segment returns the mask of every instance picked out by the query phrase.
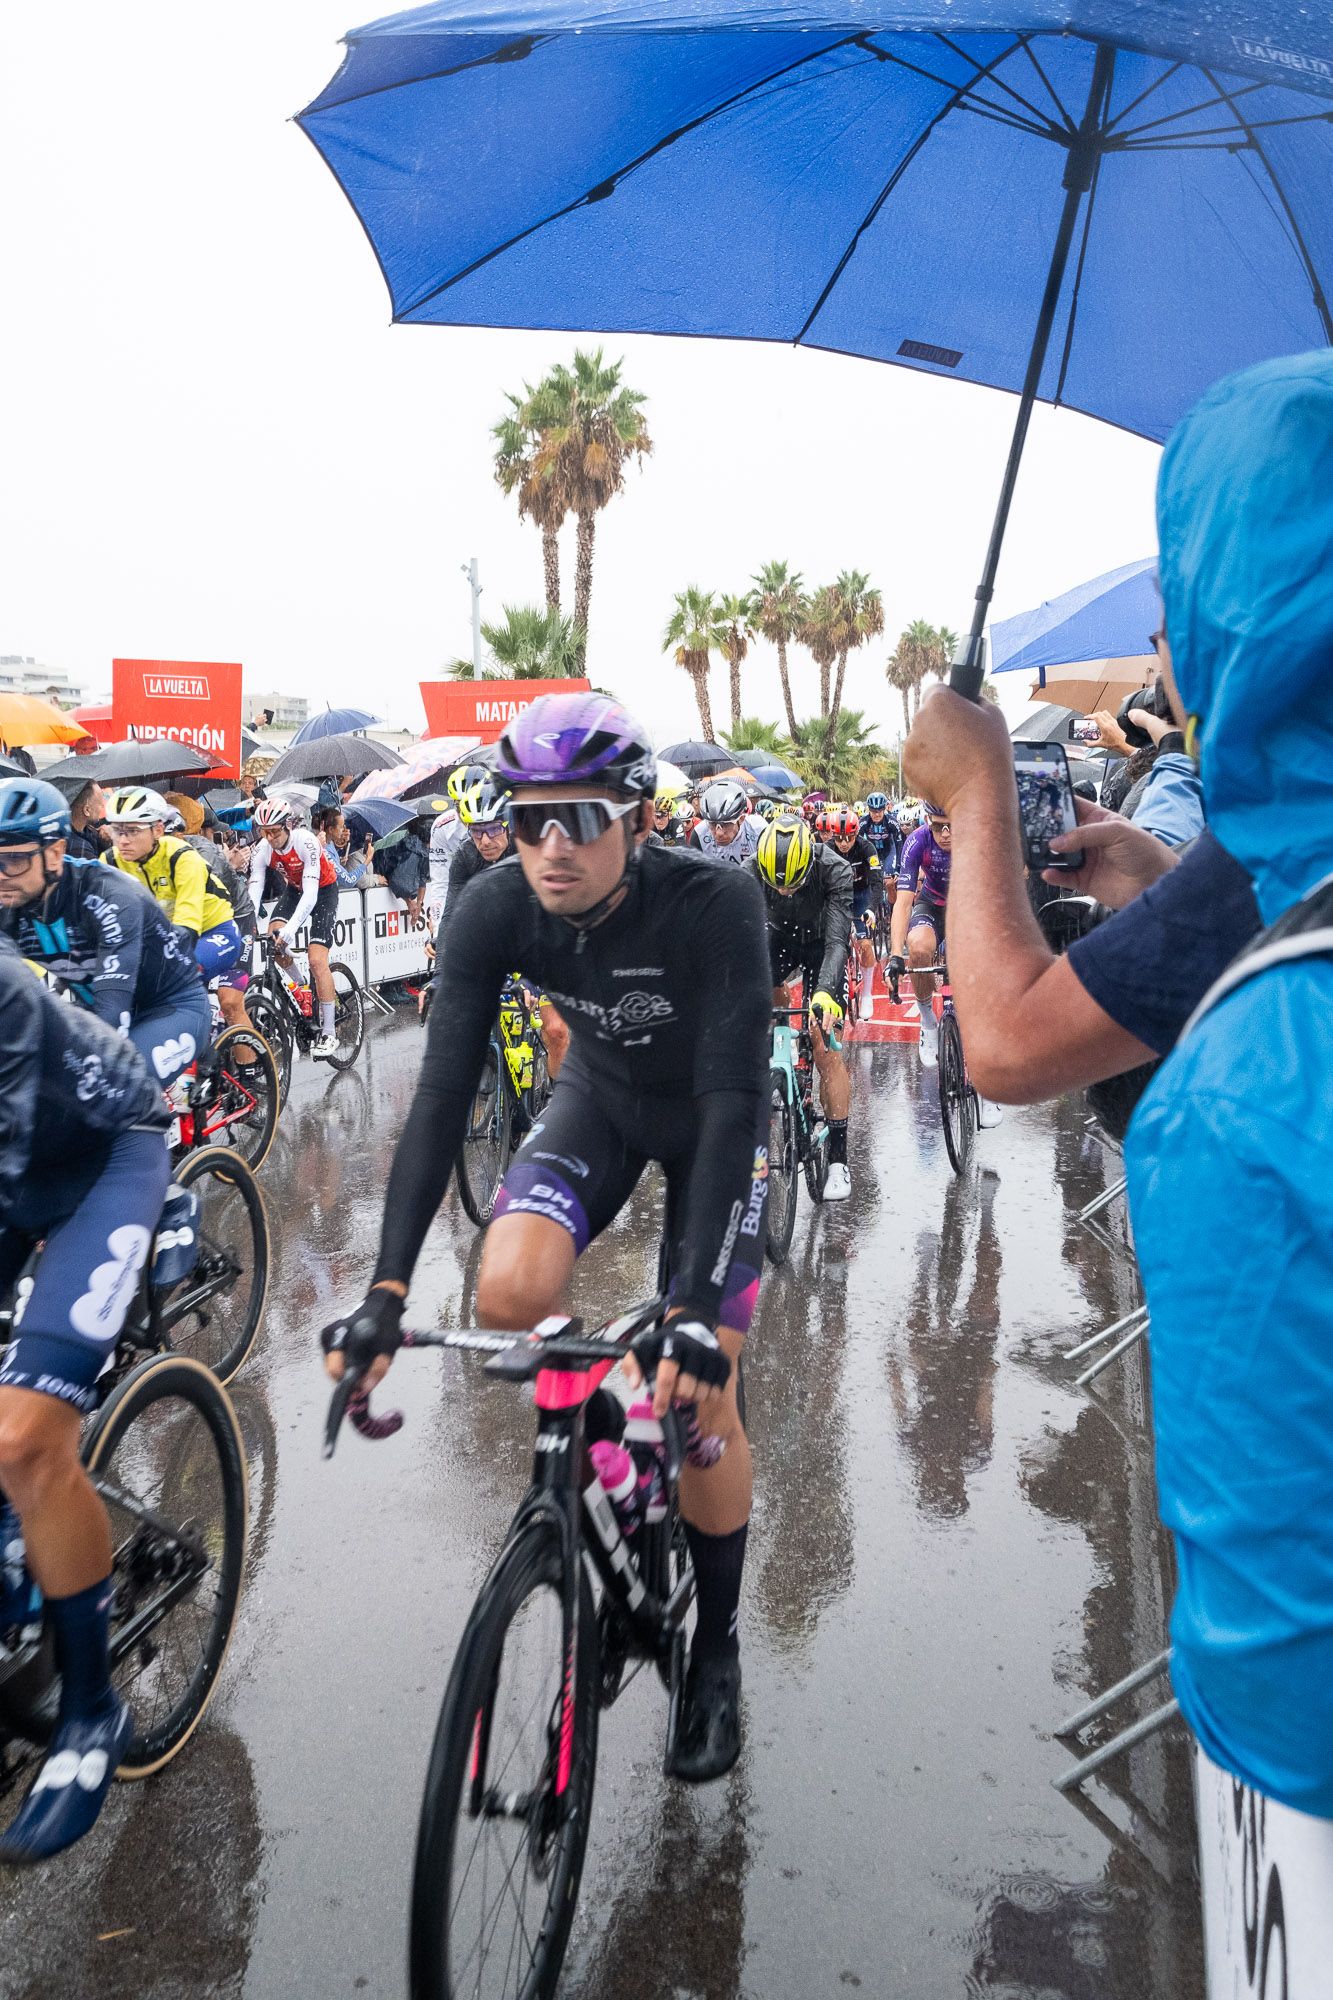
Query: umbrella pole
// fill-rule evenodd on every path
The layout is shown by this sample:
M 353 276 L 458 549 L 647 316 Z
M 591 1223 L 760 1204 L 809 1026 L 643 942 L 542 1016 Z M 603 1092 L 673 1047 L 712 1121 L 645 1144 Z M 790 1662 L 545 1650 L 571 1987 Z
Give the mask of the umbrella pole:
M 984 632 L 1016 481 L 1064 281 L 1080 208 L 1093 180 L 1100 149 L 1103 118 L 1114 71 L 1115 51 L 1109 45 L 1098 43 L 1089 94 L 1081 125 L 1070 144 L 1063 182 L 1065 196 L 1031 348 L 983 570 L 977 589 L 970 632 L 960 643 L 951 668 L 950 687 L 974 701 L 980 697 L 986 666 Z

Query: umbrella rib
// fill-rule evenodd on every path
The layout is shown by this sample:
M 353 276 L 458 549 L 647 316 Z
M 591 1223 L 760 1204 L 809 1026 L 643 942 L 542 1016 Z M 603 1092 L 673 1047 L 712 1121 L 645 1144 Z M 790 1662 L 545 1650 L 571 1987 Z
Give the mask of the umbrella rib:
M 801 344 L 808 335 L 865 234 L 873 224 L 902 177 L 944 118 L 963 101 L 977 79 L 972 79 L 966 84 L 956 88 L 951 96 L 935 113 L 899 163 L 852 235 L 792 344 Z M 880 59 L 911 69 L 915 67 L 888 51 L 883 51 Z M 1006 59 L 1013 49 L 1008 49 L 995 59 L 996 63 Z
M 1030 38 L 1024 38 L 1023 51 L 1036 72 L 1055 106 L 1071 138 L 1076 133 L 1077 127 L 1033 51 Z
M 655 143 L 566 204 L 512 235 L 419 296 L 395 318 L 406 318 L 532 236 L 594 202 L 608 198 L 624 178 L 685 137 L 741 105 L 771 85 L 818 60 L 849 47 L 867 47 L 864 33 L 841 37 L 793 60 L 750 84 L 727 99 L 662 136 Z
M 1163 115 L 1135 126 L 1117 135 L 1118 141 L 1137 139 L 1163 126 L 1173 124 L 1225 104 L 1234 111 L 1234 106 L 1226 96 L 1215 88 L 1215 94 L 1199 103 Z M 1256 82 L 1243 86 L 1237 95 L 1247 94 L 1270 86 Z M 1216 127 L 1199 129 L 1223 131 L 1230 128 Z M 1119 118 L 1111 124 L 1119 123 Z M 1108 134 L 1113 128 L 1108 126 Z
M 1299 224 L 1280 180 L 1252 127 L 1213 73 L 1205 68 L 1204 73 L 1211 85 L 1224 96 L 1247 135 L 1254 151 L 1266 170 L 1274 192 L 1287 219 L 1296 251 L 1305 270 L 1311 289 L 1312 299 L 1322 323 L 1326 342 L 1333 347 L 1333 315 Z
M 307 110 L 297 114 L 295 122 L 302 124 L 348 105 L 367 100 L 375 96 L 467 73 L 487 66 L 507 63 L 525 59 L 547 42 L 558 38 L 552 35 L 530 35 L 506 43 L 498 50 L 421 75 L 416 75 L 379 84 L 343 96 L 313 112 Z
M 1050 128 L 1052 121 L 1047 117 L 1019 91 L 998 73 L 998 64 L 983 66 L 975 58 L 946 35 L 937 34 L 936 39 L 962 61 L 969 63 L 975 71 L 975 81 L 986 80 L 1014 99 L 1016 103 L 1044 128 Z M 999 61 L 1007 60 L 1008 55 L 1025 50 L 1028 36 L 1018 35 L 1013 45 Z M 1065 123 L 1064 128 L 1071 136 L 1074 129 L 1059 99 L 1054 99 Z
M 869 40 L 865 46 L 878 62 L 895 65 L 922 78 L 953 94 L 958 107 L 994 117 L 997 122 L 1009 122 L 1017 129 L 1062 141 L 1065 136 L 1063 129 L 1047 119 L 1034 107 L 1030 107 L 1034 122 L 1029 123 L 1009 107 L 990 104 L 988 100 L 968 96 L 975 85 L 983 80 L 1002 82 L 993 72 L 1021 44 L 1016 40 L 994 63 L 982 69 L 966 51 L 956 50 L 962 60 L 971 63 L 977 74 L 961 87 L 952 80 L 907 59 L 896 50 L 882 49 Z M 1013 97 L 1019 95 L 1007 85 L 1002 85 Z M 935 39 L 946 46 L 946 38 L 936 35 Z

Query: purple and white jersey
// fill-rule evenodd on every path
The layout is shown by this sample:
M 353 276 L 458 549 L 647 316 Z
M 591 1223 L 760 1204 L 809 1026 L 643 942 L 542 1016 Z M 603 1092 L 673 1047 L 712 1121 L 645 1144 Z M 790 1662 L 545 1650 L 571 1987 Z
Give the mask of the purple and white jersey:
M 950 877 L 951 857 L 936 841 L 927 823 L 913 831 L 904 844 L 897 880 L 899 887 L 942 906 L 946 901 Z

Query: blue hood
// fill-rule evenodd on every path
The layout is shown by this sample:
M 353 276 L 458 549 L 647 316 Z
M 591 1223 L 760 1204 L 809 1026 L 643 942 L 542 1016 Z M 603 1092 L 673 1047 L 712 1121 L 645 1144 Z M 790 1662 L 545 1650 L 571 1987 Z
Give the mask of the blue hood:
M 1250 873 L 1267 923 L 1333 870 L 1333 352 L 1323 350 L 1263 364 L 1220 382 L 1186 415 L 1165 449 L 1158 482 L 1160 577 L 1176 680 L 1186 709 L 1199 718 L 1198 744 L 1208 820 L 1219 839 Z

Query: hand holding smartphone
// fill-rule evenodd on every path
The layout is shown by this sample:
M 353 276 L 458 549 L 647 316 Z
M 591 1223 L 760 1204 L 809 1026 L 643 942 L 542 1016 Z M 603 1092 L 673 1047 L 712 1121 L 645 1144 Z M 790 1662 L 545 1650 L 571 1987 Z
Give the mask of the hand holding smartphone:
M 1049 843 L 1055 835 L 1077 831 L 1078 819 L 1066 754 L 1061 744 L 1018 740 L 1012 743 L 1027 866 L 1036 874 L 1048 869 L 1074 873 L 1084 866 L 1085 856 L 1082 849 L 1053 854 Z

